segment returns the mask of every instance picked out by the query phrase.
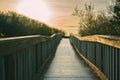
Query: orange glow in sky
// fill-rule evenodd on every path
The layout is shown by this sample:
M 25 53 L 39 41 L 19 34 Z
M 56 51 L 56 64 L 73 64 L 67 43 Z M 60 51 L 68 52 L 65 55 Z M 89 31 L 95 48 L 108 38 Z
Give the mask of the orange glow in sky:
M 0 0 L 0 10 L 5 11 L 14 11 L 18 13 L 23 14 L 28 17 L 44 22 L 49 25 L 51 26 L 65 30 L 66 30 L 66 32 L 70 33 L 74 31 L 76 33 L 78 30 L 79 26 L 78 22 L 79 24 L 79 17 L 73 16 L 72 14 L 76 5 L 78 5 L 80 9 L 84 9 L 84 4 L 87 3 L 91 3 L 95 6 L 94 8 L 96 12 L 105 11 L 107 11 L 106 8 L 112 0 Z
M 46 23 L 48 23 L 50 18 L 51 18 L 52 12 L 51 11 L 47 6 L 47 5 L 44 0 L 23 0 L 17 5 L 16 10 L 16 11 L 20 13 L 28 16 L 35 19 L 42 21 Z

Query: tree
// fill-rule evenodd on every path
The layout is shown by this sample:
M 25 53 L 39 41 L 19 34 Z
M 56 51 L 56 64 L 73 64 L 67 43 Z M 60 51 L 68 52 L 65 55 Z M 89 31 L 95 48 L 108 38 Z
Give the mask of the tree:
M 112 19 L 110 20 L 112 24 L 119 25 L 120 25 L 120 0 L 117 0 L 114 2 L 113 3 L 110 7 L 109 5 L 109 11 L 112 16 Z
M 78 6 L 76 6 L 74 11 L 73 14 L 74 16 L 78 16 L 80 18 L 79 23 L 80 24 L 79 33 L 81 36 L 90 35 L 94 34 L 94 32 L 96 32 L 94 28 L 96 24 L 96 22 L 95 24 L 96 20 L 95 17 L 96 19 L 94 12 L 94 5 L 90 4 L 85 3 L 87 4 L 85 4 L 85 9 L 83 10 L 78 9 Z
M 76 6 L 74 11 L 73 14 L 74 16 L 78 16 L 80 19 L 80 23 L 79 21 L 80 26 L 83 26 L 86 27 L 84 26 L 89 27 L 95 24 L 93 23 L 94 21 L 92 20 L 95 20 L 94 17 L 95 19 L 94 14 L 94 6 L 91 4 L 87 4 L 86 2 L 85 7 L 85 9 L 83 10 L 78 9 L 78 6 Z
M 114 8 L 117 6 L 113 6 L 115 7 L 113 8 L 114 7 L 110 8 L 113 15 L 114 12 L 114 16 L 109 16 L 109 14 L 105 14 L 105 12 L 100 12 L 96 14 L 94 12 L 94 6 L 90 4 L 85 4 L 85 9 L 83 10 L 78 9 L 78 7 L 75 8 L 74 15 L 79 17 L 80 19 L 79 25 L 80 23 L 79 33 L 81 36 L 96 35 L 96 34 L 99 35 L 120 35 L 120 24 L 119 26 L 120 22 L 120 17 L 119 13 L 120 15 L 119 9 Z
M 4 12 L 0 11 L 0 37 L 9 37 L 18 36 L 33 35 L 42 35 L 49 36 L 55 33 L 59 33 L 63 34 L 65 32 L 57 29 L 54 29 L 46 24 L 41 22 L 37 20 L 32 19 L 25 16 L 17 13 L 15 12 L 7 11 L 9 12 Z

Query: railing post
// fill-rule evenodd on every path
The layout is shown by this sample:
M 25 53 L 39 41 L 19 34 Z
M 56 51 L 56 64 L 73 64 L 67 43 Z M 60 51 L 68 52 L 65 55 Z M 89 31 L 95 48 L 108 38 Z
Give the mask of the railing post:
M 4 57 L 0 57 L 0 80 L 5 80 L 5 64 Z
M 100 76 L 102 75 L 101 79 L 105 78 L 104 79 L 106 80 L 108 77 L 108 80 L 120 80 L 120 53 L 119 55 L 120 51 L 120 39 L 115 37 L 107 36 L 95 36 L 97 35 L 93 36 L 81 37 L 75 35 L 71 35 L 70 37 L 72 44 L 74 44 L 76 48 L 79 48 L 77 49 L 81 52 L 80 55 L 82 58 L 83 56 L 83 60 L 86 56 L 87 60 L 89 60 L 88 62 L 89 64 L 89 61 L 95 65 L 95 67 L 96 65 L 98 70 L 98 67 L 100 72 Z
M 109 67 L 110 65 L 109 70 L 109 77 L 110 75 L 109 80 L 112 80 L 112 47 L 110 45 L 110 54 L 109 52 L 110 57 L 109 55 L 110 59 L 109 57 L 110 64 Z
M 41 70 L 42 66 L 43 68 L 49 58 L 52 56 L 50 55 L 55 53 L 55 50 L 61 38 L 59 35 L 54 35 L 50 37 L 40 36 L 41 35 L 37 35 L 33 36 L 17 37 L 13 38 L 3 39 L 0 40 L 0 52 L 1 50 L 0 57 L 0 80 L 33 80 L 33 78 L 38 71 Z M 7 51 L 8 50 L 10 51 Z
M 38 72 L 39 69 L 42 65 L 42 44 L 40 43 L 36 45 L 36 71 Z
M 103 60 L 104 64 L 104 68 L 103 71 L 106 76 L 108 77 L 109 71 L 108 73 L 109 69 L 109 50 L 107 45 L 104 45 L 104 62 Z
M 96 65 L 100 70 L 101 68 L 101 44 L 100 43 L 96 43 Z
M 118 65 L 120 64 L 119 61 L 119 50 L 120 49 L 116 48 L 115 53 L 115 80 L 119 80 L 118 75 L 119 77 L 119 69 Z
M 115 50 L 113 46 L 112 51 L 112 80 L 114 80 L 114 78 L 115 74 L 114 76 L 115 70 L 114 72 L 115 68 L 115 66 L 114 59 L 115 61 L 115 57 L 114 53 L 115 55 Z
M 15 80 L 15 76 L 14 78 L 15 72 L 15 70 L 14 63 L 15 65 L 14 58 L 13 56 L 6 56 L 5 59 L 5 80 Z
M 46 57 L 46 51 L 45 46 L 46 48 L 45 42 L 42 42 L 42 63 L 45 61 Z
M 118 69 L 119 67 L 118 72 L 118 80 L 120 80 L 120 48 L 119 50 L 118 53 L 119 51 L 118 56 Z
M 114 80 L 117 80 L 117 76 L 116 78 L 117 74 L 117 69 L 116 71 L 117 65 L 117 59 L 116 61 L 117 57 L 116 54 L 117 56 L 117 48 L 114 48 Z
M 22 50 L 24 51 L 23 55 L 24 54 L 23 56 L 24 60 L 24 80 L 28 80 L 28 52 L 27 54 L 28 50 L 26 48 Z

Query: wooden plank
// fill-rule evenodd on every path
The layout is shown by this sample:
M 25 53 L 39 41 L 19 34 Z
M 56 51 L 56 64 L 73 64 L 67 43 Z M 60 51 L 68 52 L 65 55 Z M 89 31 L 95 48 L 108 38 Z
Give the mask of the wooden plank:
M 79 40 L 83 41 L 96 42 L 102 43 L 113 47 L 120 48 L 120 37 L 112 36 L 98 35 L 89 36 L 81 37 L 80 36 L 71 34 L 71 36 L 73 36 Z
M 60 36 L 60 34 L 54 34 L 51 36 L 44 36 L 38 35 L 26 36 L 18 37 L 4 38 L 0 38 L 0 53 L 1 51 L 0 56 L 4 56 L 12 54 L 12 52 L 19 50 L 19 49 L 28 47 L 32 45 L 37 44 L 41 42 L 45 42 L 50 40 L 56 38 L 56 36 Z
M 67 39 L 63 39 L 58 47 L 57 52 L 56 50 L 56 54 L 53 60 L 48 68 L 47 72 L 44 74 L 43 79 L 40 79 L 41 76 L 40 76 L 35 80 L 99 80 L 98 76 L 93 72 L 95 71 L 92 71 L 89 67 L 76 53 L 70 44 L 69 40 Z
M 5 68 L 4 57 L 0 57 L 0 80 L 5 80 Z
M 46 59 L 44 60 L 43 65 L 44 65 L 47 60 L 51 55 L 47 52 L 53 52 L 56 48 L 59 41 L 55 41 L 58 40 L 60 40 L 60 38 L 58 39 L 58 37 L 56 37 L 60 35 L 54 35 L 50 37 L 47 36 L 47 37 L 36 35 L 34 36 L 17 37 L 12 38 L 8 38 L 0 39 L 0 80 L 32 80 L 35 75 L 39 69 L 40 67 L 41 69 L 42 63 L 42 59 Z M 53 44 L 52 45 L 47 41 L 53 42 Z M 45 43 L 45 45 L 43 44 L 42 46 L 42 43 Z M 45 54 L 43 58 L 42 57 L 43 55 L 44 54 Z M 42 51 L 42 48 L 43 49 L 43 53 Z M 49 43 L 49 48 L 48 46 Z M 42 47 L 43 45 L 43 48 Z M 41 59 L 38 59 L 39 58 Z
M 83 56 L 77 48 L 75 44 L 74 46 L 74 44 L 70 38 L 70 40 L 73 46 L 82 59 L 94 70 L 101 79 L 102 80 L 107 80 L 107 77 L 102 73 L 104 72 L 100 72 L 102 71 L 98 69 L 100 68 L 98 68 L 85 57 Z
M 15 38 L 17 37 L 13 38 L 10 38 L 0 39 L 0 53 L 1 51 L 0 56 L 3 56 L 8 55 L 13 53 L 11 52 L 13 52 L 20 49 L 20 48 L 24 48 L 29 46 L 32 45 L 45 41 L 51 39 L 48 37 L 35 36 L 32 36 L 28 37 L 21 37 Z
M 14 67 L 15 63 L 14 60 L 14 56 L 6 56 L 5 59 L 5 80 L 15 80 L 15 65 Z

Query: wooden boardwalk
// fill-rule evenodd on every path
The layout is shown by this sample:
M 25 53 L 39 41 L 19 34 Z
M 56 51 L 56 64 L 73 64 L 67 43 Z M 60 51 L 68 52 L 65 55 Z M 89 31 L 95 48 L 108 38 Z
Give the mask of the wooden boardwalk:
M 52 61 L 48 67 L 48 68 L 42 77 L 43 78 L 39 78 L 36 80 L 100 80 L 97 76 L 95 72 L 89 68 L 89 66 L 76 54 L 69 41 L 69 39 L 62 39 L 62 42 L 61 40 L 60 44 L 57 49 L 55 56 Z

